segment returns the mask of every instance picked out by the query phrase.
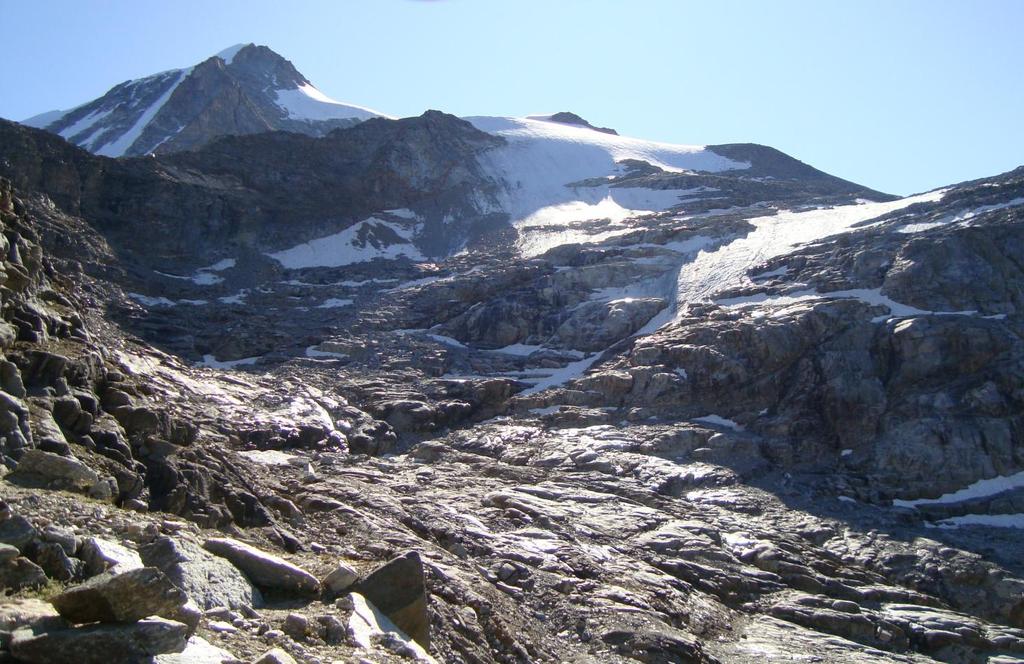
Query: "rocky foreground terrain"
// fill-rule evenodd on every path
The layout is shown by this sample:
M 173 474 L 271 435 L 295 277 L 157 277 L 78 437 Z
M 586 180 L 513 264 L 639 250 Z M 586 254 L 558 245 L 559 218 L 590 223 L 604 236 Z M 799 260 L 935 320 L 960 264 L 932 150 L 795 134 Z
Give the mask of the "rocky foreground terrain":
M 317 138 L 280 132 L 224 138 L 198 150 L 121 161 L 94 156 L 42 131 L 0 122 L 0 348 L 0 448 L 5 476 L 0 481 L 0 660 L 20 662 L 527 662 L 1020 662 L 1024 653 L 1024 172 L 1018 171 L 901 200 L 839 180 L 761 146 L 709 146 L 705 169 L 679 170 L 626 158 L 609 177 L 566 183 L 589 207 L 575 216 L 513 212 L 531 183 L 500 178 L 523 145 L 514 133 L 432 112 L 416 119 L 370 121 Z M 568 113 L 518 124 L 559 123 L 615 141 L 615 133 Z M 664 210 L 629 206 L 669 192 Z

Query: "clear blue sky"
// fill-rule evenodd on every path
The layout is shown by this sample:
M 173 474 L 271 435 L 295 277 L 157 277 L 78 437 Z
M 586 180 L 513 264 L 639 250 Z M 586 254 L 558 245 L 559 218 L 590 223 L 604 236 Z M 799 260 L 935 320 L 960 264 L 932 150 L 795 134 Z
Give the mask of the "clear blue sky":
M 278 1 L 0 0 L 4 31 L 0 117 L 17 119 L 86 102 L 121 81 L 196 63 L 236 42 L 266 44 L 287 58 L 327 95 L 398 116 L 416 115 L 431 107 L 463 115 L 514 115 L 569 110 L 628 135 L 680 143 L 756 142 L 771 145 L 828 172 L 892 193 L 906 194 L 1008 170 L 1024 163 L 1024 0 L 689 1 L 679 0 L 340 0 Z

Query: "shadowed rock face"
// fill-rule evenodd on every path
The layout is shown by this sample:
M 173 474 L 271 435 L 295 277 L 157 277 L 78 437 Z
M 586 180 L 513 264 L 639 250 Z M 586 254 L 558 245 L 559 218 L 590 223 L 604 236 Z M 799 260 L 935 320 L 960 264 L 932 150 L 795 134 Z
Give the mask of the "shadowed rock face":
M 918 199 L 848 205 L 865 191 L 757 146 L 715 147 L 752 167 L 719 173 L 667 173 L 649 164 L 630 163 L 600 187 L 707 187 L 665 212 L 586 221 L 545 252 L 523 259 L 513 230 L 486 211 L 492 184 L 477 158 L 502 142 L 453 117 L 433 112 L 404 121 L 370 120 L 319 138 L 279 132 L 222 139 L 190 153 L 114 161 L 91 155 L 43 132 L 0 123 L 0 191 L 0 451 L 11 472 L 0 484 L 0 577 L 33 574 L 34 586 L 59 577 L 76 593 L 99 592 L 105 565 L 154 565 L 209 613 L 202 617 L 172 602 L 240 659 L 258 660 L 275 634 L 296 658 L 379 660 L 416 651 L 396 636 L 362 633 L 358 648 L 341 636 L 352 616 L 349 588 L 363 595 L 439 661 L 753 662 L 811 651 L 834 663 L 1012 660 L 1024 652 L 1020 529 L 990 526 L 1020 519 L 1024 390 L 1021 248 L 1024 171 L 1012 172 Z M 26 660 L 76 637 L 81 645 L 114 638 L 135 648 L 182 648 L 186 627 L 142 620 L 129 626 L 50 627 L 11 640 Z M 371 216 L 349 248 L 384 250 L 422 223 L 415 257 L 289 266 L 266 255 L 349 229 Z M 273 590 L 260 607 L 252 585 Z M 485 240 L 461 249 L 472 231 Z

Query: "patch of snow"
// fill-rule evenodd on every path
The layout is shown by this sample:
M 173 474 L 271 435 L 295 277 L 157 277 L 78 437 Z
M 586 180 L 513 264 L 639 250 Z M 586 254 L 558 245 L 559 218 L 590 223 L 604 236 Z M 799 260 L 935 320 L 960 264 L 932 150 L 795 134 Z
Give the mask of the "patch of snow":
M 506 139 L 506 145 L 486 151 L 479 159 L 483 169 L 505 185 L 505 189 L 492 204 L 508 213 L 514 226 L 524 229 L 521 250 L 531 257 L 566 242 L 586 241 L 586 234 L 565 235 L 560 232 L 552 233 L 544 227 L 556 226 L 563 232 L 575 222 L 607 219 L 617 223 L 636 214 L 664 210 L 679 204 L 681 196 L 702 193 L 708 189 L 664 191 L 641 188 L 617 187 L 602 183 L 597 186 L 568 186 L 586 180 L 603 180 L 623 172 L 620 161 L 627 159 L 641 160 L 669 172 L 714 171 L 749 168 L 749 164 L 730 160 L 700 146 L 673 145 L 596 132 L 588 128 L 530 118 L 472 117 L 466 119 L 479 129 Z
M 388 117 L 376 111 L 363 107 L 337 101 L 327 96 L 310 83 L 306 82 L 293 89 L 276 90 L 276 104 L 285 111 L 289 118 L 294 120 L 317 121 L 336 119 L 352 119 L 365 120 L 375 117 Z
M 392 293 L 434 283 L 442 279 L 441 277 L 435 276 L 429 276 L 404 282 L 392 288 L 386 290 L 385 293 Z
M 753 285 L 746 275 L 752 269 L 775 257 L 787 254 L 799 246 L 850 230 L 857 224 L 918 203 L 940 200 L 946 191 L 941 190 L 920 195 L 884 203 L 871 203 L 805 211 L 782 211 L 774 215 L 749 219 L 756 229 L 743 237 L 710 251 L 701 251 L 695 259 L 682 267 L 678 280 L 677 304 L 678 312 L 681 316 L 690 304 L 712 300 L 715 294 L 724 290 Z
M 444 345 L 462 349 L 468 348 L 465 344 L 449 336 L 437 334 L 426 334 L 425 336 Z
M 137 293 L 131 292 L 127 293 L 128 297 L 146 306 L 154 307 L 175 306 L 176 302 L 165 297 L 152 297 Z
M 561 409 L 561 405 L 555 405 L 555 406 L 532 408 L 527 411 L 532 414 L 541 416 L 556 413 Z
M 954 224 L 970 225 L 974 218 L 989 212 L 1024 205 L 1024 197 L 1020 197 L 1002 203 L 987 205 L 958 213 L 936 221 L 907 224 L 898 228 L 896 232 L 908 234 L 920 232 L 934 228 Z
M 264 465 L 289 466 L 293 465 L 292 460 L 298 458 L 296 455 L 290 454 L 277 450 L 252 450 L 250 451 L 240 451 L 239 455 L 244 457 L 256 463 Z
M 216 56 L 222 59 L 226 65 L 231 65 L 235 56 L 240 51 L 250 44 L 237 44 L 227 48 L 217 53 Z
M 98 110 L 88 114 L 71 125 L 57 133 L 62 137 L 69 140 L 76 136 L 83 133 L 108 116 L 115 108 L 104 110 Z
M 321 309 L 326 308 L 338 308 L 348 306 L 353 303 L 353 299 L 339 298 L 329 298 L 316 307 Z
M 553 387 L 558 386 L 582 376 L 601 356 L 602 352 L 596 352 L 589 356 L 558 369 L 552 370 L 551 373 L 535 379 L 524 379 L 524 382 L 534 382 L 533 386 L 520 393 L 520 396 L 527 396 Z
M 218 298 L 218 301 L 224 304 L 243 304 L 249 292 L 248 289 L 244 289 L 233 295 L 229 296 L 223 296 Z
M 763 272 L 758 272 L 751 275 L 752 278 L 758 280 L 770 278 L 772 277 L 783 276 L 787 274 L 789 270 L 788 266 L 783 265 L 775 269 Z
M 709 424 L 716 426 L 728 428 L 738 432 L 741 432 L 745 430 L 741 425 L 730 419 L 725 418 L 715 414 L 709 414 L 709 415 L 693 418 L 691 419 L 694 421 Z
M 503 347 L 491 350 L 491 352 L 495 352 L 512 355 L 525 357 L 530 355 L 535 352 L 542 350 L 544 347 L 540 345 L 529 345 L 520 343 L 516 343 Z
M 413 220 L 418 219 L 418 215 L 410 209 L 405 208 L 384 210 L 384 213 L 404 219 Z
M 852 455 L 854 451 L 853 449 L 843 449 L 840 454 L 841 457 L 846 457 Z
M 123 134 L 114 140 L 95 150 L 96 154 L 111 157 L 123 156 L 128 149 L 137 141 L 148 124 L 164 106 L 172 94 L 191 71 L 191 69 L 184 69 L 177 72 L 177 77 L 169 86 L 161 96 L 140 115 L 133 126 Z
M 220 369 L 229 369 L 241 366 L 247 366 L 256 364 L 261 358 L 259 357 L 249 357 L 236 360 L 226 361 L 220 361 L 216 360 L 215 356 L 211 354 L 206 354 L 198 365 L 204 367 Z
M 859 299 L 869 304 L 883 306 L 889 309 L 889 314 L 873 318 L 872 322 L 883 322 L 893 318 L 935 315 L 959 315 L 970 316 L 978 314 L 973 310 L 957 311 L 949 312 L 924 310 L 895 301 L 881 293 L 879 289 L 850 289 L 821 293 L 812 289 L 797 291 L 783 295 L 774 295 L 760 294 L 716 300 L 715 303 L 726 308 L 742 308 L 751 306 L 772 307 L 785 306 L 800 302 L 829 298 L 850 298 Z
M 287 269 L 297 269 L 315 267 L 337 267 L 380 259 L 390 260 L 404 257 L 414 261 L 425 261 L 426 257 L 410 242 L 412 230 L 396 223 L 373 217 L 369 217 L 338 233 L 323 237 L 268 255 Z
M 320 350 L 316 348 L 316 344 L 305 348 L 305 356 L 311 358 L 323 358 L 344 359 L 348 359 L 348 354 Z
M 955 527 L 976 525 L 993 527 L 1016 528 L 1024 528 L 1024 514 L 1016 513 L 1018 514 L 969 514 L 950 518 L 938 522 L 939 527 Z
M 837 496 L 837 500 L 842 501 L 840 502 L 854 503 L 859 502 L 855 499 L 851 497 L 843 495 L 839 495 L 841 496 Z
M 189 279 L 197 285 L 214 285 L 223 282 L 223 278 L 209 272 L 198 272 Z
M 674 373 L 678 376 L 683 379 L 687 379 L 688 378 L 688 374 L 685 368 L 675 368 Z
M 893 506 L 913 508 L 920 504 L 935 503 L 955 503 L 973 499 L 988 497 L 1016 488 L 1024 487 L 1024 471 L 1015 474 L 978 481 L 960 490 L 932 499 L 903 500 L 893 499 Z
M 217 272 L 226 270 L 235 267 L 237 263 L 235 258 L 225 258 L 207 267 L 199 269 L 200 272 L 210 271 Z

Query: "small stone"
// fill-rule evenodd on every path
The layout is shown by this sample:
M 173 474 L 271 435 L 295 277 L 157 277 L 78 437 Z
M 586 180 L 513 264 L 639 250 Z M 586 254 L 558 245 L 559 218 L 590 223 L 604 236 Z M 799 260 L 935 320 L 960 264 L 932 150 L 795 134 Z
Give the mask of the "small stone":
M 344 562 L 338 562 L 334 570 L 329 573 L 321 582 L 324 594 L 329 597 L 337 596 L 350 588 L 358 579 L 358 572 L 352 567 Z
M 42 568 L 26 558 L 19 557 L 0 565 L 0 589 L 15 591 L 30 588 L 38 588 L 46 585 L 48 581 L 46 574 Z
M 223 621 L 212 621 L 208 624 L 208 628 L 212 631 L 219 633 L 235 633 L 239 630 L 231 624 Z
M 273 648 L 259 657 L 253 664 L 296 664 L 296 660 L 289 654 L 281 648 Z
M 309 632 L 309 623 L 307 618 L 301 614 L 293 613 L 289 613 L 286 617 L 282 624 L 282 631 L 296 641 L 304 640 Z
M 0 543 L 7 544 L 15 547 L 20 551 L 24 552 L 30 543 L 32 543 L 37 537 L 38 533 L 31 523 L 25 517 L 18 515 L 13 515 L 7 519 L 0 522 Z
M 326 643 L 330 645 L 337 645 L 347 642 L 347 626 L 337 616 L 328 614 L 317 617 L 317 621 L 321 625 L 323 638 Z
M 17 547 L 4 543 L 0 543 L 0 563 L 5 563 L 15 559 L 21 554 Z
M 108 570 L 122 572 L 143 567 L 142 560 L 137 552 L 113 541 L 95 537 L 90 537 L 83 543 L 80 557 L 85 561 L 87 574 L 94 575 Z

